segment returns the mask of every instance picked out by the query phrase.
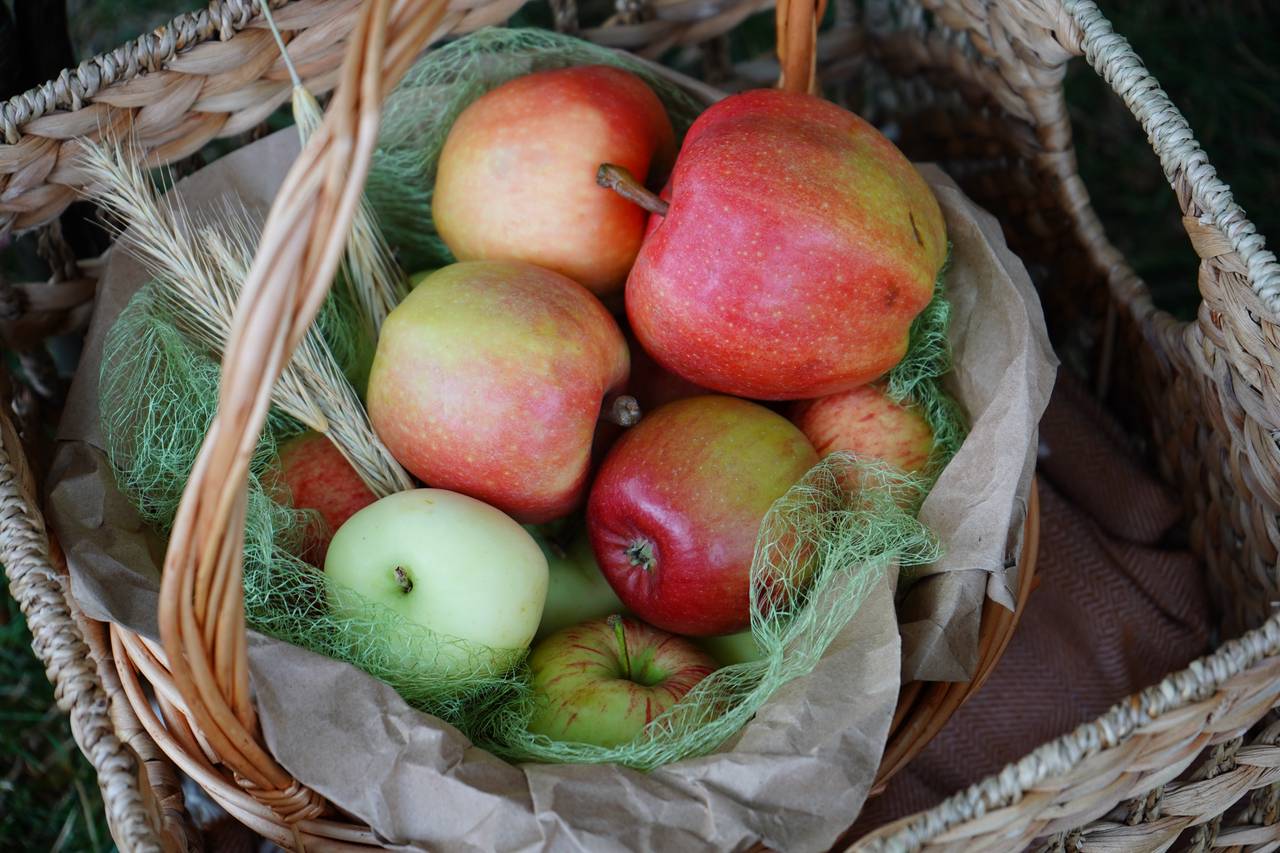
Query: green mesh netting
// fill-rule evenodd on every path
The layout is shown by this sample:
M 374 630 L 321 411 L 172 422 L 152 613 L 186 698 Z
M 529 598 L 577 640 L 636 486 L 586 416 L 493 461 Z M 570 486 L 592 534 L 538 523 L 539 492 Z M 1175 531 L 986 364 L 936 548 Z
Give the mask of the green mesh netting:
M 453 650 L 478 659 L 495 653 L 461 640 L 441 637 L 333 583 L 299 557 L 306 533 L 320 520 L 314 511 L 293 509 L 275 475 L 276 448 L 281 441 L 303 431 L 295 421 L 273 410 L 252 458 L 245 531 L 244 596 L 249 626 L 266 634 L 351 663 L 393 685 L 412 704 L 465 729 L 475 726 L 474 718 L 493 695 L 508 696 L 520 683 L 510 675 L 493 676 L 480 673 L 464 679 L 442 680 L 432 660 Z M 121 490 L 133 500 L 145 520 L 163 532 L 168 532 L 203 439 L 216 412 L 220 372 L 217 361 L 188 342 L 153 291 L 164 283 L 151 281 L 134 296 L 106 335 L 100 372 L 100 421 L 107 453 Z M 369 342 L 358 340 L 357 314 L 341 296 L 332 294 L 316 320 L 326 342 L 347 374 L 359 373 Z M 519 661 L 521 652 L 497 652 L 504 671 Z M 386 635 L 400 638 L 393 646 L 377 640 Z
M 435 635 L 327 580 L 297 556 L 314 514 L 293 509 L 272 474 L 277 444 L 301 428 L 288 418 L 273 413 L 253 457 L 246 524 L 244 587 L 248 624 L 261 632 L 346 661 L 393 685 L 410 704 L 447 720 L 492 752 L 514 760 L 612 762 L 643 769 L 714 750 L 743 725 L 782 684 L 811 670 L 887 568 L 896 563 L 905 570 L 936 560 L 939 552 L 935 537 L 914 517 L 920 503 L 965 436 L 960 408 L 942 391 L 940 379 L 951 366 L 946 334 L 950 310 L 940 283 L 934 299 L 912 326 L 908 356 L 889 376 L 890 396 L 921 408 L 936 433 L 936 447 L 927 470 L 916 476 L 840 453 L 827 458 L 777 502 L 762 525 L 752 568 L 752 631 L 764 658 L 719 669 L 626 746 L 611 748 L 555 742 L 527 731 L 533 700 L 519 652 L 509 653 L 508 673 L 444 680 L 423 664 L 448 646 L 479 655 L 491 652 Z M 604 61 L 641 71 L 663 98 L 682 132 L 697 111 L 694 101 L 621 56 L 581 42 L 541 31 L 485 30 L 425 56 L 392 96 L 369 192 L 392 244 L 412 270 L 449 261 L 429 223 L 431 178 L 444 133 L 457 113 L 484 90 L 531 69 Z M 219 370 L 216 360 L 189 344 L 152 290 L 164 282 L 154 282 L 137 293 L 108 334 L 101 371 L 101 415 L 104 439 L 121 488 L 155 527 L 167 531 L 216 405 Z M 358 384 L 373 342 L 362 338 L 349 305 L 334 295 L 317 320 L 323 335 L 349 377 Z M 849 496 L 842 484 L 861 483 L 859 494 Z

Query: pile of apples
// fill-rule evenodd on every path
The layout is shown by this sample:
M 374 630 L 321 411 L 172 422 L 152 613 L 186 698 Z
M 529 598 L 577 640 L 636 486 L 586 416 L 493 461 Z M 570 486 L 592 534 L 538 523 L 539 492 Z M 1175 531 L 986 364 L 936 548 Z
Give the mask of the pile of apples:
M 843 449 L 918 471 L 928 459 L 933 435 L 919 411 L 892 403 L 876 382 L 907 353 L 909 324 L 929 301 L 947 249 L 942 213 L 924 180 L 893 145 L 862 119 L 817 97 L 768 89 L 731 96 L 707 109 L 690 128 L 677 157 L 673 129 L 661 102 L 639 77 L 614 67 L 589 66 L 537 72 L 510 81 L 472 102 L 452 127 L 439 161 L 433 200 L 434 225 L 459 262 L 421 276 L 381 329 L 367 390 L 368 415 L 380 439 L 424 488 L 375 500 L 348 463 L 321 436 L 304 435 L 281 449 L 281 471 L 296 506 L 318 510 L 326 529 L 315 531 L 306 553 L 329 577 L 440 636 L 471 641 L 465 652 L 443 639 L 436 652 L 405 664 L 438 678 L 493 675 L 538 638 L 529 660 L 537 709 L 529 729 L 554 739 L 609 746 L 627 742 L 719 665 L 757 655 L 750 633 L 750 570 L 760 524 L 771 505 L 827 453 Z

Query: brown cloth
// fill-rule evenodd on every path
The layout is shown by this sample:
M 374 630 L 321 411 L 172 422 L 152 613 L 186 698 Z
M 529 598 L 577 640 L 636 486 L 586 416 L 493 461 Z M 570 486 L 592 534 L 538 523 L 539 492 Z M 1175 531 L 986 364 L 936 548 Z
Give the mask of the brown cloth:
M 1041 424 L 1038 466 L 1041 503 L 1041 537 L 1037 570 L 1039 583 L 1006 652 L 986 684 L 954 716 L 923 752 L 863 808 L 853 838 L 890 821 L 934 806 L 944 798 L 996 772 L 1038 746 L 1105 712 L 1118 700 L 1157 681 L 1208 651 L 1212 616 L 1201 567 L 1180 541 L 1182 515 L 1176 494 L 1141 466 L 1115 423 L 1085 391 L 1063 371 Z

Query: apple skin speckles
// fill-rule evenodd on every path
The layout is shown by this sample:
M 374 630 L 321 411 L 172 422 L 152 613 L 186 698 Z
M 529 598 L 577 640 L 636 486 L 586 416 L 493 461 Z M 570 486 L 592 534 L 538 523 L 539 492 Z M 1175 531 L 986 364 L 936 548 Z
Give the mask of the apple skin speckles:
M 773 90 L 756 90 L 727 98 L 705 111 L 689 131 L 663 196 L 671 203 L 666 217 L 651 216 L 647 234 L 626 287 L 627 316 L 639 341 L 664 368 L 710 390 L 758 399 L 777 400 L 820 397 L 864 384 L 884 374 L 905 355 L 910 322 L 928 303 L 946 254 L 946 232 L 940 209 L 924 179 L 891 143 L 860 118 L 816 97 Z
M 389 316 L 382 329 L 369 379 L 368 410 L 373 428 L 399 462 L 426 484 L 465 493 L 491 504 L 524 523 L 540 523 L 568 514 L 584 498 L 592 448 L 604 397 L 621 392 L 629 374 L 629 354 L 619 326 L 601 303 L 582 286 L 560 274 L 521 262 L 479 261 L 450 265 L 425 278 Z

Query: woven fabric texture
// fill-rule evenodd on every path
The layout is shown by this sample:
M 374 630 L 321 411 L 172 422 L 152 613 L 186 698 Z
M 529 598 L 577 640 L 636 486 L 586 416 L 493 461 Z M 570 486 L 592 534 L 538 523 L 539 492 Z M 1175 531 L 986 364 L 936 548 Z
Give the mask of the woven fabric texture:
M 1202 568 L 1180 540 L 1181 516 L 1179 497 L 1143 468 L 1116 425 L 1071 377 L 1062 373 L 1040 428 L 1039 475 L 1042 527 L 1038 573 L 1040 581 L 1006 653 L 986 685 L 955 713 L 944 729 L 880 796 L 870 800 L 851 836 L 855 837 L 897 818 L 932 807 L 947 796 L 998 771 L 1042 743 L 1106 712 L 1116 701 L 1151 684 L 1209 650 L 1212 619 Z

